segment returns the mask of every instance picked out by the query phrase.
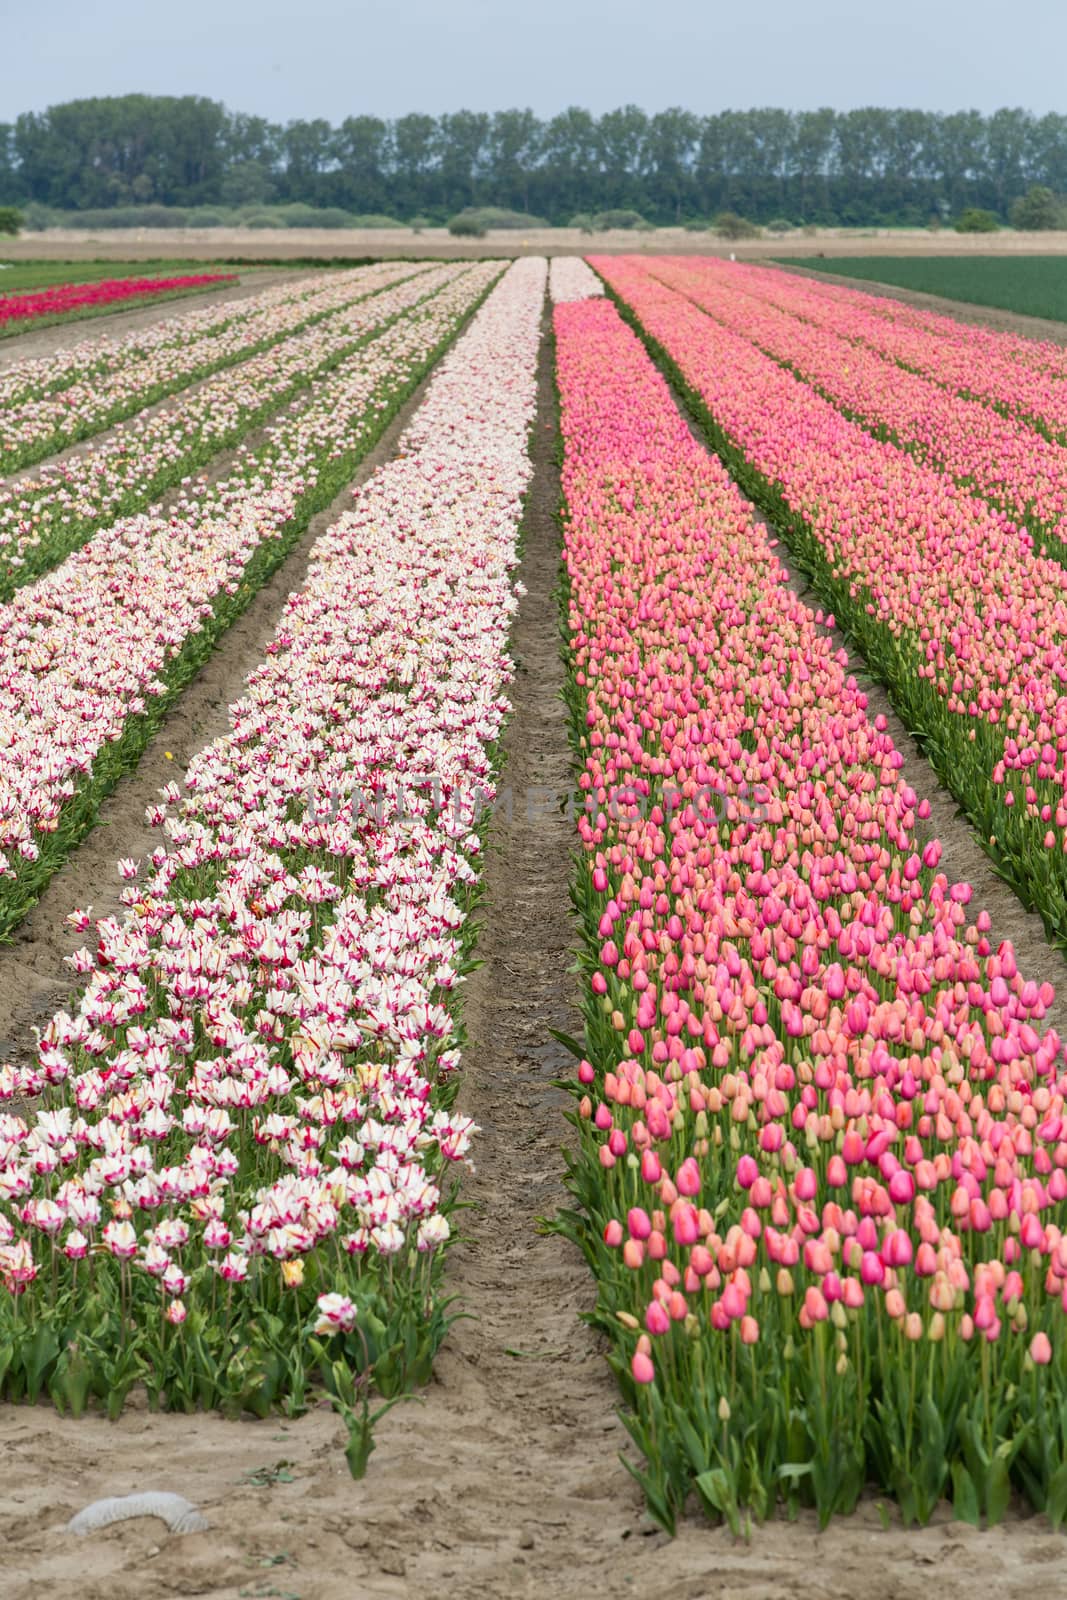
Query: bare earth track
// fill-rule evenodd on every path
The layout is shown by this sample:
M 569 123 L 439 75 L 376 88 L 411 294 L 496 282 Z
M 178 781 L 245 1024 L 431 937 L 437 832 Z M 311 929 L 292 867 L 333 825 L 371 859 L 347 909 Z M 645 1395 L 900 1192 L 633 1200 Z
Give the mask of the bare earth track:
M 943 1519 L 923 1531 L 884 1528 L 874 1503 L 818 1536 L 812 1518 L 755 1529 L 749 1546 L 693 1520 L 672 1543 L 643 1518 L 638 1491 L 616 1456 L 626 1437 L 614 1416 L 616 1392 L 594 1336 L 579 1319 L 592 1303 L 593 1284 L 576 1251 L 537 1232 L 537 1221 L 563 1202 L 559 1173 L 565 1099 L 550 1083 L 570 1066 L 546 1030 L 573 1027 L 567 883 L 573 826 L 546 799 L 570 784 L 554 593 L 558 572 L 554 403 L 546 344 L 521 576 L 527 587 L 511 641 L 517 665 L 502 781 L 515 795 L 512 819 L 498 814 L 489 833 L 479 951 L 485 963 L 468 984 L 462 1105 L 480 1123 L 475 1172 L 464 1180 L 466 1236 L 450 1256 L 451 1284 L 468 1316 L 455 1325 L 428 1391 L 384 1420 L 366 1480 L 353 1484 L 344 1465 L 342 1430 L 329 1412 L 240 1424 L 130 1411 L 116 1424 L 62 1421 L 48 1408 L 0 1408 L 0 1447 L 7 1468 L 0 1489 L 6 1600 L 153 1600 L 157 1596 L 280 1596 L 318 1600 L 463 1594 L 470 1600 L 551 1600 L 641 1594 L 645 1600 L 851 1600 L 968 1600 L 979 1585 L 1008 1597 L 1062 1592 L 1067 1583 L 1067 1547 L 1041 1520 L 1017 1517 L 987 1536 Z M 77 940 L 61 923 L 70 906 L 87 897 L 102 911 L 114 905 L 114 857 L 144 851 L 143 807 L 181 762 L 226 725 L 225 709 L 269 635 L 283 596 L 302 571 L 306 540 L 237 625 L 174 712 L 134 776 L 104 809 L 105 826 L 82 847 L 31 916 L 16 950 L 0 953 L 0 1014 L 42 1012 L 66 991 L 59 959 Z M 82 1541 L 60 1531 L 68 1516 L 98 1496 L 151 1488 L 183 1492 L 206 1511 L 211 1532 L 172 1538 L 153 1520 L 120 1524 Z M 362 472 L 395 448 L 400 417 Z M 950 870 L 969 870 L 956 842 L 945 839 Z M 980 853 L 973 873 L 979 897 L 990 899 Z M 929 768 L 915 779 L 931 794 Z

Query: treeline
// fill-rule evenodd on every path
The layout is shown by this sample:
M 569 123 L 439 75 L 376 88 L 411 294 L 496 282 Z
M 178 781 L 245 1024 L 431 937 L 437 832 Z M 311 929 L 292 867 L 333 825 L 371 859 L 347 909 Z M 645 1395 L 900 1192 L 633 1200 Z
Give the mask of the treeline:
M 355 114 L 334 128 L 325 119 L 274 124 L 202 97 L 129 96 L 72 101 L 0 126 L 0 202 L 80 210 L 151 204 L 188 207 L 299 203 L 357 213 L 440 220 L 469 205 L 489 205 L 524 210 L 563 224 L 578 213 L 630 207 L 660 225 L 734 210 L 754 219 L 849 225 L 921 224 L 979 206 L 1006 218 L 1013 201 L 1036 183 L 1067 194 L 1067 114 L 1033 115 L 1021 109 L 946 114 L 886 109 L 796 112 L 768 108 L 707 115 L 673 109 L 650 115 L 631 105 L 598 117 L 573 106 L 547 121 L 519 108 L 490 114 L 462 110 L 436 117 L 414 113 L 392 120 Z

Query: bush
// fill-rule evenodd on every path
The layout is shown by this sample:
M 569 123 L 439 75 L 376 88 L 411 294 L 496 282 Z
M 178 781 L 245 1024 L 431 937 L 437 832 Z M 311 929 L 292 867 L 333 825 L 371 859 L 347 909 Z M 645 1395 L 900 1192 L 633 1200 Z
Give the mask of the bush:
M 0 235 L 17 235 L 24 224 L 24 219 L 21 213 L 14 207 L 0 207 Z
M 422 233 L 425 229 L 432 226 L 431 220 L 425 216 L 417 215 L 411 219 L 409 225 L 413 233 L 418 234 Z
M 754 223 L 732 211 L 724 211 L 714 219 L 714 231 L 721 237 L 733 240 L 760 237 L 761 230 Z
M 390 215 L 371 213 L 373 214 L 352 214 L 347 225 L 355 228 L 381 230 L 393 230 L 405 228 L 405 224 Z
M 785 218 L 774 218 L 765 225 L 768 233 L 781 235 L 793 231 L 793 224 Z
M 959 214 L 953 225 L 957 233 L 990 233 L 999 230 L 999 221 L 994 213 L 979 208 L 969 207 Z
M 452 235 L 458 237 L 467 237 L 484 238 L 487 232 L 487 228 L 476 215 L 460 213 L 452 217 L 447 224 L 448 232 Z
M 577 229 L 584 234 L 593 234 L 596 230 L 596 220 L 592 214 L 586 213 L 579 213 L 571 218 L 568 226 L 573 229 Z
M 710 223 L 706 220 L 693 218 L 695 219 L 689 219 L 682 225 L 685 231 L 694 233 L 699 232 L 707 232 L 710 227 Z
M 593 220 L 596 231 L 645 229 L 647 225 L 643 216 L 635 210 L 623 209 L 612 209 L 596 214 Z
M 1010 212 L 1010 220 L 1013 227 L 1022 231 L 1043 231 L 1054 230 L 1064 227 L 1066 221 L 1064 205 L 1051 190 L 1043 186 L 1035 185 L 1013 203 Z
M 546 219 L 523 212 L 489 206 L 481 207 L 469 206 L 459 213 L 457 217 L 470 220 L 478 224 L 484 232 L 492 230 L 525 230 L 546 228 L 550 225 Z

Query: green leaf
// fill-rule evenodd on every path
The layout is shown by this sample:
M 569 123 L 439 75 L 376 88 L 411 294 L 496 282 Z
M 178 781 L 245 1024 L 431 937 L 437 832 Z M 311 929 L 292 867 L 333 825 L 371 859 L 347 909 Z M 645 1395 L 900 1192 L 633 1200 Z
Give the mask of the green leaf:
M 1010 1499 L 1010 1476 L 1007 1462 L 1001 1455 L 995 1455 L 987 1470 L 985 1491 L 987 1524 L 994 1527 L 1002 1520 Z
M 1067 1517 L 1067 1462 L 1062 1462 L 1052 1475 L 1049 1482 L 1045 1508 L 1054 1529 L 1058 1529 Z
M 956 1519 L 972 1526 L 978 1527 L 980 1521 L 978 1493 L 973 1480 L 963 1463 L 957 1460 L 952 1465 L 953 1489 L 953 1508 Z
M 548 1032 L 556 1041 L 562 1045 L 578 1060 L 586 1059 L 586 1048 L 570 1035 L 554 1028 L 548 1028 Z
M 40 1324 L 24 1347 L 24 1362 L 27 1379 L 27 1393 L 31 1403 L 36 1402 L 47 1370 L 59 1355 L 59 1343 L 53 1331 L 45 1324 Z

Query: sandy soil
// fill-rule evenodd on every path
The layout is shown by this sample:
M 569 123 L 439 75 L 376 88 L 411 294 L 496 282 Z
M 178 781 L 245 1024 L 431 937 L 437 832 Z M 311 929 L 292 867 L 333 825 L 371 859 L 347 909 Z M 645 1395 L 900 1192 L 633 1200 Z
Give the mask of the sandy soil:
M 638 1491 L 617 1457 L 626 1437 L 615 1416 L 616 1389 L 581 1313 L 591 1307 L 594 1286 L 576 1251 L 538 1232 L 538 1220 L 563 1203 L 558 1147 L 567 1137 L 563 1097 L 550 1084 L 568 1065 L 547 1028 L 574 1029 L 567 880 L 574 835 L 563 816 L 529 817 L 521 798 L 532 784 L 562 792 L 570 782 L 553 591 L 558 571 L 558 485 L 548 353 L 545 349 L 522 577 L 527 586 L 512 641 L 517 664 L 504 777 L 517 798 L 511 822 L 498 816 L 490 835 L 479 953 L 485 960 L 468 987 L 463 1107 L 481 1123 L 476 1172 L 465 1184 L 465 1237 L 450 1257 L 450 1282 L 470 1315 L 456 1324 L 428 1391 L 384 1419 L 366 1480 L 353 1484 L 343 1465 L 341 1430 L 329 1412 L 243 1424 L 127 1412 L 118 1424 L 60 1422 L 49 1409 L 0 1409 L 0 1444 L 7 1468 L 0 1489 L 6 1600 L 144 1600 L 168 1595 L 343 1600 L 461 1593 L 473 1600 L 559 1600 L 640 1592 L 648 1600 L 801 1600 L 929 1600 L 969 1600 L 978 1585 L 1010 1597 L 1067 1589 L 1067 1542 L 1051 1536 L 1044 1521 L 1019 1515 L 986 1536 L 942 1518 L 926 1530 L 903 1530 L 872 1501 L 819 1536 L 811 1518 L 756 1529 L 749 1545 L 694 1520 L 671 1542 L 644 1518 Z M 58 931 L 73 896 L 105 906 L 115 855 L 141 852 L 139 809 L 171 772 L 164 747 L 180 761 L 222 725 L 226 700 L 257 649 L 281 598 L 278 593 L 246 614 L 109 809 L 103 834 L 92 836 L 34 913 L 20 947 L 0 955 L 0 1008 L 9 1016 L 25 987 L 44 1000 L 61 952 L 77 941 Z M 82 1541 L 61 1531 L 68 1516 L 96 1497 L 150 1488 L 184 1492 L 206 1511 L 211 1531 L 175 1539 L 153 1520 L 120 1524 Z M 936 816 L 950 870 L 966 870 L 966 831 L 946 801 Z M 973 874 L 991 908 L 996 887 L 979 852 Z M 999 929 L 1018 915 L 1011 896 L 994 910 Z M 287 586 L 299 572 L 300 553 L 285 568 Z M 917 777 L 927 793 L 933 788 L 927 767 Z M 378 451 L 394 446 L 396 425 Z
M 26 358 L 44 356 L 89 339 L 99 339 L 103 344 L 112 343 L 126 333 L 154 325 L 170 317 L 179 317 L 203 306 L 241 301 L 276 283 L 309 275 L 309 269 L 258 267 L 241 275 L 239 282 L 197 292 L 186 297 L 85 319 L 53 324 L 34 330 L 31 325 L 25 332 L 6 336 L 0 343 L 0 369 Z M 53 259 L 35 251 L 28 259 Z M 107 259 L 139 259 L 135 257 L 116 256 Z M 85 255 L 68 259 L 89 259 Z
M 993 235 L 959 235 L 949 228 L 935 234 L 923 229 L 820 229 L 811 234 L 766 235 L 758 240 L 734 242 L 680 228 L 662 228 L 646 232 L 614 231 L 589 235 L 567 228 L 492 231 L 482 240 L 455 239 L 443 228 L 429 228 L 418 234 L 404 228 L 373 230 L 277 229 L 103 230 L 96 234 L 72 229 L 24 235 L 3 245 L 5 258 L 16 260 L 61 260 L 98 259 L 147 260 L 165 255 L 200 260 L 222 260 L 228 257 L 256 260 L 374 256 L 380 258 L 471 258 L 539 254 L 632 253 L 737 254 L 738 259 L 820 254 L 881 255 L 1067 254 L 1067 232 L 1024 234 L 1005 230 Z

